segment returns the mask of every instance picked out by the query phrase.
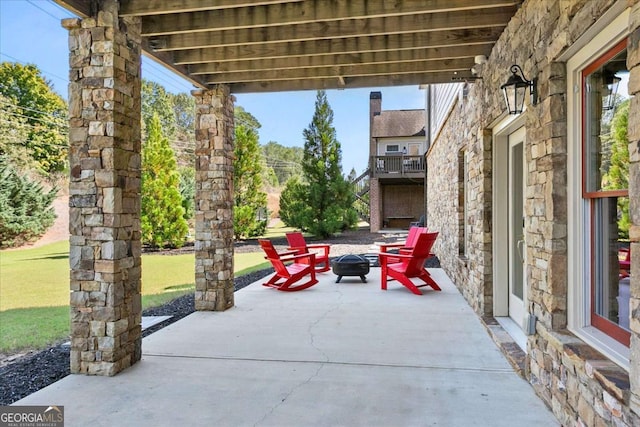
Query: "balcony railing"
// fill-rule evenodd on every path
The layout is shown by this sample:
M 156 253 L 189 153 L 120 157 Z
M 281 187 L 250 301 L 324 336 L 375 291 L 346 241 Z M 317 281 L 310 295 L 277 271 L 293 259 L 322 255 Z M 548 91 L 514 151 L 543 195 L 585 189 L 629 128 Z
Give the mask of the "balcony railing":
M 424 157 L 419 155 L 388 155 L 384 156 L 371 156 L 371 169 L 374 177 L 424 177 L 425 167 Z

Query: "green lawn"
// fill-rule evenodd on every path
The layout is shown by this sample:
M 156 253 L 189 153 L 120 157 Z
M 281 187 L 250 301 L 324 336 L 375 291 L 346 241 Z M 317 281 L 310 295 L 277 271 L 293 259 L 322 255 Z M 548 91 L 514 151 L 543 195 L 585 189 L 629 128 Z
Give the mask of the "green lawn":
M 33 249 L 6 251 L 0 251 L 0 352 L 8 353 L 24 349 L 43 348 L 56 342 L 67 338 L 69 329 L 69 242 L 59 242 Z M 193 291 L 195 254 L 171 255 L 145 254 L 142 258 L 142 296 L 143 308 L 160 305 L 182 295 Z M 236 254 L 234 258 L 234 271 L 237 276 L 253 271 L 269 267 L 261 252 Z

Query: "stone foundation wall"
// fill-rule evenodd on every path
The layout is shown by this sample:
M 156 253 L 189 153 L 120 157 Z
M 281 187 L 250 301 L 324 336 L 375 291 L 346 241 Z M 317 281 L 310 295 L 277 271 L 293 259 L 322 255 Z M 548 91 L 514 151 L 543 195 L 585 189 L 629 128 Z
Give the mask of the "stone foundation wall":
M 632 321 L 632 337 L 631 388 L 628 373 L 567 331 L 567 132 L 567 93 L 566 66 L 557 59 L 614 4 L 613 0 L 578 0 L 558 2 L 527 0 L 511 21 L 480 71 L 482 78 L 469 86 L 467 95 L 460 97 L 443 128 L 428 151 L 428 227 L 441 232 L 435 250 L 445 270 L 477 313 L 482 316 L 493 316 L 493 262 L 507 262 L 492 259 L 493 234 L 492 225 L 492 181 L 493 141 L 491 129 L 503 115 L 505 108 L 500 86 L 507 80 L 511 64 L 519 64 L 528 78 L 538 78 L 539 99 L 537 105 L 528 105 L 524 114 L 526 131 L 525 238 L 527 243 L 526 278 L 529 304 L 525 309 L 537 317 L 536 334 L 528 338 L 527 378 L 564 425 L 640 425 L 640 421 L 630 408 L 640 389 L 640 356 L 638 339 L 640 310 L 635 310 Z M 460 252 L 461 185 L 460 181 L 461 153 L 468 153 L 467 195 L 466 200 L 468 237 L 465 257 Z M 629 44 L 629 69 L 638 63 L 637 37 L 634 33 Z M 639 270 L 632 288 L 632 308 L 640 306 Z M 636 149 L 632 162 L 630 181 L 640 176 Z M 638 91 L 637 71 L 632 70 L 630 93 Z M 636 97 L 631 103 L 636 118 L 640 117 L 640 104 Z M 630 186 L 631 201 L 639 188 L 637 178 Z M 640 140 L 635 130 L 629 134 L 632 141 Z M 637 26 L 640 21 L 636 11 L 631 24 Z M 640 224 L 640 209 L 635 219 L 633 224 Z M 637 231 L 634 242 L 640 238 Z
M 69 106 L 70 126 L 69 141 L 70 185 L 70 238 L 71 372 L 111 376 L 139 360 L 141 356 L 141 299 L 140 172 L 141 156 L 140 105 L 140 19 L 118 19 L 118 2 L 106 0 L 95 18 L 63 20 L 63 25 L 69 30 L 70 62 Z

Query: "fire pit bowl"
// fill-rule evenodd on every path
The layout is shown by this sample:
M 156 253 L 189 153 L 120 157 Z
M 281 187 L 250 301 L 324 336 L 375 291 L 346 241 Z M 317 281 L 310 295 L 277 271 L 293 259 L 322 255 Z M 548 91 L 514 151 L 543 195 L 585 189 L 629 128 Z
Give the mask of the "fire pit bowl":
M 365 257 L 358 255 L 344 255 L 331 262 L 332 272 L 337 275 L 336 283 L 340 283 L 343 276 L 359 276 L 362 282 L 366 284 L 366 274 L 368 274 L 370 270 L 370 263 Z

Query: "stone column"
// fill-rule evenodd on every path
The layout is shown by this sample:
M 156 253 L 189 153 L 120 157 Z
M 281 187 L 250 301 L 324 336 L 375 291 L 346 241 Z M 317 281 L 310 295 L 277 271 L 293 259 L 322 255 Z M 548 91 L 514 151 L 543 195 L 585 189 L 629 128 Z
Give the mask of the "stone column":
M 140 182 L 141 143 L 140 120 L 140 22 L 138 18 L 118 19 L 118 1 L 104 0 L 96 16 L 84 19 L 64 19 L 62 25 L 69 30 L 70 64 L 69 101 L 70 131 L 69 137 L 70 197 L 70 269 L 71 341 L 70 364 L 72 373 L 112 376 L 139 360 L 141 356 L 141 299 Z
M 381 190 L 379 180 L 380 179 L 376 178 L 370 177 L 369 188 L 370 216 L 370 231 L 375 233 L 380 231 L 383 225 L 381 215 Z M 375 165 L 372 164 L 371 169 L 375 168 Z
M 230 93 L 228 86 L 220 85 L 211 90 L 195 90 L 191 92 L 196 101 L 196 191 L 195 280 L 195 309 L 205 311 L 223 311 L 234 306 L 233 259 L 233 198 L 234 98 Z
M 631 390 L 630 407 L 636 414 L 640 415 L 640 1 L 635 0 L 629 3 L 636 3 L 632 6 L 629 24 L 630 36 L 629 35 L 627 66 L 630 71 L 628 91 L 632 97 L 629 112 L 628 132 L 629 148 L 629 182 L 630 220 L 631 259 L 630 308 L 631 318 L 630 327 L 631 331 L 630 380 Z

